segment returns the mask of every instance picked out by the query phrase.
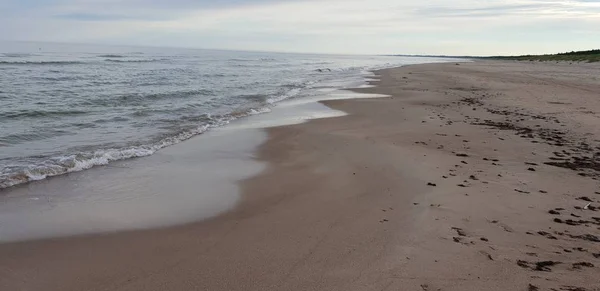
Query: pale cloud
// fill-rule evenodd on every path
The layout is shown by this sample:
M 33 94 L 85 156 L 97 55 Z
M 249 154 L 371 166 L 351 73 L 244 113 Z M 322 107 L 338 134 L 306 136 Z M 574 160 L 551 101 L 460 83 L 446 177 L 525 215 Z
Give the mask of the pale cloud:
M 368 1 L 350 0 L 295 1 L 259 0 L 196 1 L 188 0 L 161 1 L 155 0 L 44 0 L 29 0 L 16 5 L 0 4 L 5 14 L 0 20 L 0 38 L 11 40 L 69 41 L 163 46 L 175 46 L 253 50 L 339 53 L 409 53 L 438 54 L 500 54 L 561 51 L 577 49 L 600 48 L 600 1 L 504 0 L 487 1 L 463 0 L 456 1 L 442 0 L 419 1 L 377 0 Z

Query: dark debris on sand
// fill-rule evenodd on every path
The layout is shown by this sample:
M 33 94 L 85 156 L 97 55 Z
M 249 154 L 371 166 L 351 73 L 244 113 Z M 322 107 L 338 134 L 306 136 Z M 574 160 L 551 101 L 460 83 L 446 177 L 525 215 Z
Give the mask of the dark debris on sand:
M 520 267 L 530 269 L 535 271 L 539 271 L 550 272 L 553 270 L 550 267 L 560 264 L 561 264 L 561 262 L 553 261 L 548 261 L 530 262 L 523 260 L 518 260 L 517 263 Z
M 587 262 L 579 262 L 577 263 L 573 263 L 572 266 L 575 269 L 581 269 L 583 267 L 592 268 L 596 267 L 591 263 Z
M 463 229 L 455 227 L 452 227 L 452 230 L 455 230 L 459 236 L 463 236 L 463 237 L 467 236 L 465 231 Z
M 572 238 L 577 239 L 585 240 L 593 242 L 599 242 L 600 244 L 600 237 L 590 234 L 577 235 L 573 235 L 569 234 L 568 236 Z
M 549 239 L 555 240 L 559 239 L 558 238 L 551 234 L 547 232 L 543 231 L 539 231 L 538 234 L 545 237 Z
M 556 118 L 540 115 L 533 115 L 507 110 L 498 110 L 486 108 L 488 112 L 495 114 L 507 116 L 514 116 L 518 119 L 503 121 L 495 121 L 487 119 L 483 121 L 478 120 L 472 123 L 474 125 L 485 126 L 501 130 L 507 130 L 514 131 L 517 136 L 530 139 L 536 143 L 541 142 L 533 139 L 538 138 L 550 145 L 561 147 L 568 147 L 570 150 L 562 150 L 562 152 L 554 152 L 556 157 L 550 157 L 550 162 L 543 163 L 552 166 L 570 169 L 578 172 L 580 176 L 597 178 L 600 177 L 600 152 L 595 152 L 594 147 L 582 139 L 568 136 L 566 131 L 556 129 L 540 128 L 537 126 L 532 128 L 514 123 L 529 118 L 552 121 L 553 119 L 556 123 L 560 123 Z M 526 162 L 526 164 L 532 166 L 538 164 Z M 535 168 L 529 168 L 528 171 L 535 171 Z

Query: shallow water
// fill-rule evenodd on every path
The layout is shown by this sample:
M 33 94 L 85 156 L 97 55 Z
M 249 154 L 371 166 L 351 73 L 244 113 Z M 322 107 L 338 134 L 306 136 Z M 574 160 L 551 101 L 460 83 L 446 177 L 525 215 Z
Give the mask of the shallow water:
M 316 96 L 323 90 L 360 84 L 368 69 L 435 61 L 430 59 L 372 56 L 307 55 L 162 48 L 122 47 L 37 43 L 16 43 L 0 42 L 0 189 L 29 181 L 86 169 L 118 160 L 151 155 L 160 149 L 245 116 L 269 112 L 274 105 L 283 100 Z

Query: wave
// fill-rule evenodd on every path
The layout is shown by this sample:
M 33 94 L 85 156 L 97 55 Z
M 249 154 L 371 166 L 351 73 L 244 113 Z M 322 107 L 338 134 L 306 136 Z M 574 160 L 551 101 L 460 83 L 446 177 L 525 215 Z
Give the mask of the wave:
M 116 117 L 104 119 L 98 119 L 93 121 L 94 124 L 99 124 L 117 122 L 122 122 L 129 121 L 130 119 L 125 117 L 119 116 Z
M 244 99 L 252 101 L 264 102 L 267 98 L 267 96 L 263 94 L 246 94 L 244 95 L 239 95 L 235 97 L 238 98 Z
M 240 75 L 230 73 L 226 74 L 222 73 L 212 73 L 208 74 L 204 74 L 200 75 L 201 77 L 210 78 L 214 78 L 219 77 L 217 78 L 226 77 L 237 77 Z
M 89 113 L 88 111 L 78 110 L 18 110 L 20 111 L 1 113 L 0 118 L 32 118 L 53 117 L 62 116 L 77 115 L 81 115 Z
M 0 65 L 69 65 L 78 64 L 82 64 L 85 62 L 77 61 L 0 61 Z
M 267 104 L 272 104 L 291 98 L 295 97 L 300 94 L 302 90 L 312 88 L 315 83 L 316 85 L 316 81 L 309 81 L 299 84 L 291 84 L 283 86 L 283 87 L 289 89 L 285 93 L 280 95 L 271 97 L 266 100 Z
M 232 58 L 227 60 L 227 61 L 232 62 L 270 62 L 279 61 L 278 59 L 274 58 Z
M 47 129 L 46 129 L 20 133 L 16 134 L 9 134 L 4 136 L 0 136 L 0 143 L 7 145 L 12 145 L 35 140 L 39 140 L 57 137 L 58 136 L 68 135 L 73 133 L 65 130 L 57 129 Z
M 109 149 L 86 154 L 84 153 L 68 156 L 62 156 L 50 159 L 42 163 L 14 173 L 8 173 L 0 174 L 0 189 L 6 188 L 20 184 L 44 179 L 50 177 L 91 168 L 98 165 L 105 165 L 112 161 L 120 160 L 130 158 L 146 156 L 153 153 L 152 149 L 138 148 L 133 148 L 119 150 L 117 149 Z
M 4 173 L 0 174 L 0 189 L 6 188 L 20 184 L 43 179 L 68 173 L 89 169 L 95 166 L 107 165 L 111 162 L 128 159 L 152 155 L 158 150 L 167 146 L 186 140 L 207 130 L 208 126 L 206 125 L 189 131 L 183 132 L 171 137 L 166 138 L 157 144 L 142 146 L 137 146 L 122 148 L 104 149 L 91 152 L 84 152 L 71 155 L 54 157 L 36 165 L 27 167 L 26 169 L 11 173 Z
M 295 88 L 290 90 L 284 94 L 277 96 L 268 98 L 267 101 L 268 104 L 272 104 L 288 99 L 297 95 L 301 92 L 302 88 Z
M 196 90 L 185 90 L 169 92 L 151 94 L 143 96 L 146 98 L 155 100 L 160 99 L 164 99 L 183 98 L 195 96 L 207 96 L 213 93 L 213 91 L 205 89 L 200 89 Z
M 205 89 L 198 89 L 196 90 L 188 90 L 172 91 L 148 94 L 140 93 L 128 93 L 115 95 L 109 96 L 111 97 L 89 99 L 78 102 L 73 105 L 77 106 L 97 106 L 101 107 L 123 105 L 138 105 L 141 103 L 159 100 L 182 99 L 198 96 L 209 96 L 215 92 Z
M 106 62 L 121 63 L 143 63 L 158 62 L 168 60 L 166 59 L 141 59 L 127 60 L 109 59 L 105 59 Z
M 105 58 L 122 58 L 127 57 L 123 55 L 113 54 L 105 54 L 103 55 L 98 55 L 98 57 Z
M 250 59 L 234 58 L 230 58 L 232 59 L 228 59 L 227 61 L 232 62 L 249 62 L 256 61 L 256 59 Z
M 1 56 L 9 58 L 22 58 L 27 57 L 36 56 L 35 54 L 25 53 L 2 53 Z
M 0 173 L 0 190 L 21 184 L 45 179 L 51 177 L 84 170 L 99 166 L 107 165 L 112 162 L 134 158 L 149 156 L 161 149 L 181 142 L 203 133 L 212 128 L 219 127 L 227 124 L 236 119 L 248 116 L 270 112 L 270 108 L 264 107 L 262 108 L 252 108 L 223 115 L 215 115 L 205 114 L 202 119 L 210 120 L 199 126 L 162 138 L 157 142 L 146 145 L 133 146 L 118 148 L 101 149 L 96 151 L 75 153 L 75 154 L 47 158 L 45 161 L 27 167 L 23 169 L 8 168 Z
M 50 81 L 57 82 L 68 81 L 72 81 L 81 80 L 82 78 L 78 76 L 60 76 L 56 77 L 42 77 L 36 78 L 36 79 L 44 81 Z M 60 73 L 59 71 L 58 73 Z
M 257 115 L 271 112 L 271 108 L 267 107 L 262 107 L 264 108 L 250 109 L 248 113 L 250 115 Z
M 333 62 L 328 62 L 316 61 L 314 62 L 309 61 L 301 63 L 304 65 L 323 65 L 336 64 Z

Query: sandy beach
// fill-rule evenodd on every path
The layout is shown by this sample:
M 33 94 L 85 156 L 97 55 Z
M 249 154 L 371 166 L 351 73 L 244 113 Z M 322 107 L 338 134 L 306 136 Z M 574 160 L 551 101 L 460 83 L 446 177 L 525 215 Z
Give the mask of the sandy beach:
M 312 120 L 306 123 L 266 129 L 269 139 L 258 149 L 257 158 L 268 165 L 262 173 L 241 182 L 243 200 L 234 210 L 201 222 L 169 228 L 0 244 L 0 290 L 119 290 L 416 290 L 420 291 L 455 290 L 600 290 L 600 92 L 600 64 L 477 61 L 470 63 L 425 64 L 377 71 L 380 81 L 356 92 L 384 94 L 392 97 L 325 101 L 326 106 L 349 113 L 345 116 Z

